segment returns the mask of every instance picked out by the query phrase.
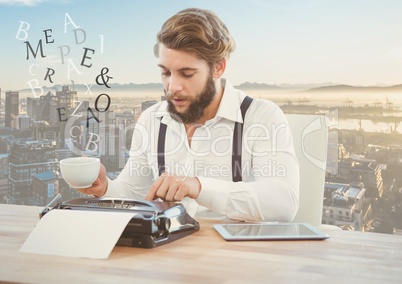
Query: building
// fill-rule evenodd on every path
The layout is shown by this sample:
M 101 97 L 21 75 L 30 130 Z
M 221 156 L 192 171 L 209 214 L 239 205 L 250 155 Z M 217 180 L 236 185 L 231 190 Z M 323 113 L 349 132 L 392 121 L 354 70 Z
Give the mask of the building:
M 34 121 L 31 126 L 31 138 L 36 141 L 43 140 L 50 140 L 55 141 L 57 150 L 63 147 L 64 147 L 64 141 L 62 141 L 60 126 L 61 125 L 51 125 L 46 121 Z
M 38 205 L 45 205 L 49 203 L 59 192 L 58 183 L 58 179 L 53 171 L 46 171 L 48 172 L 39 173 L 32 176 L 32 185 L 33 201 Z
M 56 95 L 49 91 L 47 94 L 38 98 L 27 98 L 27 113 L 32 118 L 31 137 L 35 140 L 40 140 L 47 139 L 56 141 L 56 146 L 58 150 L 66 147 L 65 140 L 70 138 L 71 127 L 66 127 L 67 123 L 78 104 L 77 91 L 72 91 L 70 86 L 62 86 L 62 91 L 56 91 Z M 78 111 L 83 111 L 82 107 L 87 106 L 89 102 L 85 102 Z
M 123 168 L 126 162 L 127 162 L 129 149 L 131 148 L 131 143 L 132 137 L 134 130 L 135 125 L 134 116 L 134 112 L 124 112 L 116 115 L 116 127 L 118 128 L 118 132 L 119 154 L 119 168 Z
M 66 127 L 67 123 L 65 120 L 69 120 L 75 109 L 78 104 L 78 99 L 77 92 L 72 90 L 71 86 L 65 85 L 67 86 L 62 86 L 62 90 L 56 92 L 56 95 L 58 104 L 57 108 L 59 117 L 59 111 L 62 115 L 62 118 L 58 117 L 58 125 L 60 129 L 60 134 L 62 143 L 61 147 L 63 148 L 67 146 L 65 143 L 66 139 L 70 139 L 70 133 L 69 135 L 70 128 Z
M 10 92 L 6 92 L 5 99 L 5 127 L 14 128 L 15 126 L 15 120 L 17 116 L 19 113 L 19 92 L 14 92 L 8 91 Z
M 337 175 L 327 176 L 326 180 L 330 182 L 338 182 L 342 183 L 355 182 L 361 182 L 365 185 L 366 191 L 366 197 L 373 198 L 377 198 L 382 196 L 383 190 L 383 185 L 382 172 L 385 167 L 383 164 L 378 164 L 372 160 L 366 160 L 362 159 L 358 160 L 349 159 L 338 162 L 338 171 Z
M 8 184 L 8 164 L 9 154 L 0 154 L 0 203 L 8 203 L 6 202 L 7 198 Z
M 0 123 L 2 122 L 3 116 L 3 103 L 1 93 L 1 87 L 0 90 Z
M 341 227 L 352 227 L 356 230 L 362 230 L 364 223 L 364 216 L 366 216 L 364 206 L 364 199 L 366 190 L 362 183 L 343 184 L 339 183 L 325 183 L 322 223 L 325 224 L 335 225 Z
M 62 161 L 61 160 L 69 158 L 74 157 L 73 153 L 68 149 L 57 149 L 56 152 L 56 157 L 58 161 Z
M 39 110 L 41 105 L 40 102 L 40 98 L 35 98 L 27 97 L 26 105 L 27 109 L 27 115 L 34 121 L 39 120 L 39 118 L 37 117 L 40 112 L 40 110 Z
M 339 131 L 339 142 L 345 145 L 348 145 L 349 149 L 350 147 L 361 146 L 367 146 L 366 132 L 362 131 L 354 131 L 342 130 L 344 131 Z
M 361 181 L 365 185 L 366 191 L 366 197 L 375 198 L 381 197 L 383 193 L 383 186 L 382 171 L 384 168 L 382 164 L 378 164 L 374 162 L 367 162 L 361 161 L 363 162 L 355 162 L 354 166 L 351 170 L 350 174 L 351 178 L 350 180 L 357 181 Z
M 20 130 L 26 130 L 30 128 L 30 118 L 29 116 L 20 114 L 20 115 L 17 116 L 15 122 L 15 129 Z
M 62 90 L 56 92 L 56 96 L 58 101 L 58 107 L 65 107 L 67 113 L 70 114 L 71 110 L 72 112 L 76 106 L 78 102 L 78 100 L 77 91 L 72 91 L 71 86 L 65 85 L 67 86 L 62 86 Z
M 58 165 L 58 161 L 56 160 L 55 145 L 54 141 L 45 140 L 37 141 L 15 140 L 11 146 L 11 152 L 9 158 L 8 195 L 8 199 L 10 203 L 15 204 L 37 205 L 36 201 L 33 199 L 32 186 L 33 176 L 42 173 L 52 171 L 57 171 Z
M 36 118 L 36 121 L 45 121 L 49 123 L 49 125 L 55 125 L 59 120 L 58 108 L 59 106 L 59 99 L 58 97 L 54 95 L 49 91 L 46 95 L 42 96 L 39 98 L 39 102 L 40 106 L 36 108 L 36 112 L 34 114 Z M 27 108 L 28 110 L 28 106 L 27 104 Z
M 13 135 L 7 134 L 5 135 L 0 135 L 0 154 L 9 154 L 11 150 L 11 146 L 12 142 L 15 138 Z M 1 128 L 0 131 L 2 130 Z
M 88 128 L 82 125 L 83 133 L 83 149 L 88 155 L 100 157 L 102 163 L 110 170 L 117 170 L 119 167 L 119 159 L 120 143 L 119 130 L 114 112 L 108 111 L 104 112 L 100 112 L 98 116 L 99 122 L 93 119 L 89 121 Z M 82 121 L 82 124 L 87 124 L 87 121 Z M 123 141 L 121 142 L 125 144 L 125 136 Z

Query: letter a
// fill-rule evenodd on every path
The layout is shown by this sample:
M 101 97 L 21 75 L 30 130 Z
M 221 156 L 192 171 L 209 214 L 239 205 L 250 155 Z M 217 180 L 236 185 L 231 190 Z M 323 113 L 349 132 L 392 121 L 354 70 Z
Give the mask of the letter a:
M 80 26 L 77 26 L 71 18 L 67 12 L 65 15 L 65 22 L 64 33 L 67 33 L 67 26 L 68 24 L 72 24 L 77 30 Z M 67 17 L 69 20 L 69 22 L 67 22 Z
M 74 70 L 77 74 L 82 74 L 82 72 L 78 70 L 71 59 L 70 60 L 69 58 L 68 63 L 67 78 L 70 79 L 70 71 Z
M 88 107 L 87 112 L 87 128 L 89 128 L 89 120 L 93 118 L 94 119 L 99 123 L 102 121 L 98 119 L 95 115 L 90 107 Z M 90 118 L 89 113 L 93 114 L 92 115 Z

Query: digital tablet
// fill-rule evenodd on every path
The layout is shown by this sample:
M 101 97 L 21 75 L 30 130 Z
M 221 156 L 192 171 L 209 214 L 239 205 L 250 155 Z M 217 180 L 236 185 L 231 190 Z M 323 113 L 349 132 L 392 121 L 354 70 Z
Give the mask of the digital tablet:
M 322 240 L 328 238 L 329 236 L 310 224 L 304 223 L 243 223 L 237 224 L 214 224 L 213 227 L 226 241 L 241 241 L 264 240 Z

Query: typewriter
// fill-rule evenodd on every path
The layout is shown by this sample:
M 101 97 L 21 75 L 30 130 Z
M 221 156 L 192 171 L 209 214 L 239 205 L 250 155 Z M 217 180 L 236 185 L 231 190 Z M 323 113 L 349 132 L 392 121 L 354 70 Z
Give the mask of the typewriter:
M 135 213 L 124 230 L 116 245 L 123 246 L 151 248 L 174 241 L 191 234 L 199 230 L 199 223 L 192 218 L 186 211 L 185 207 L 181 204 L 172 202 L 154 201 L 140 201 L 129 199 L 97 198 L 93 197 L 89 198 L 82 198 L 61 202 L 61 195 L 59 194 L 40 212 L 39 217 L 42 218 L 45 214 L 51 210 L 89 210 L 111 212 L 131 212 Z

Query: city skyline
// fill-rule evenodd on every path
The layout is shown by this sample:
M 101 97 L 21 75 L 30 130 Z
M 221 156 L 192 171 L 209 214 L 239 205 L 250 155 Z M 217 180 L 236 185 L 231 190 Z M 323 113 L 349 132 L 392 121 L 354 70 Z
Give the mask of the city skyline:
M 108 68 L 112 83 L 129 84 L 160 83 L 157 61 L 152 51 L 156 34 L 165 20 L 179 10 L 189 7 L 206 8 L 215 11 L 228 27 L 236 41 L 237 48 L 230 58 L 225 76 L 235 85 L 245 82 L 255 82 L 275 85 L 286 84 L 321 84 L 328 83 L 360 86 L 397 85 L 402 83 L 402 37 L 398 36 L 402 22 L 400 14 L 402 3 L 394 0 L 378 1 L 343 1 L 321 0 L 291 1 L 261 1 L 257 0 L 239 1 L 174 1 L 168 5 L 165 1 L 156 0 L 147 2 L 103 1 L 92 2 L 79 0 L 65 1 L 57 0 L 39 1 L 30 0 L 20 1 L 0 0 L 0 23 L 2 27 L 1 34 L 3 41 L 1 51 L 0 86 L 3 92 L 30 88 L 29 81 L 32 86 L 52 86 L 56 84 L 96 84 L 96 78 L 104 67 Z M 24 41 L 29 41 L 34 51 L 37 47 L 42 39 L 43 54 L 47 57 L 41 58 L 39 50 L 35 60 Z M 50 68 L 54 70 L 53 83 L 44 79 Z M 74 35 L 73 29 L 78 29 Z

